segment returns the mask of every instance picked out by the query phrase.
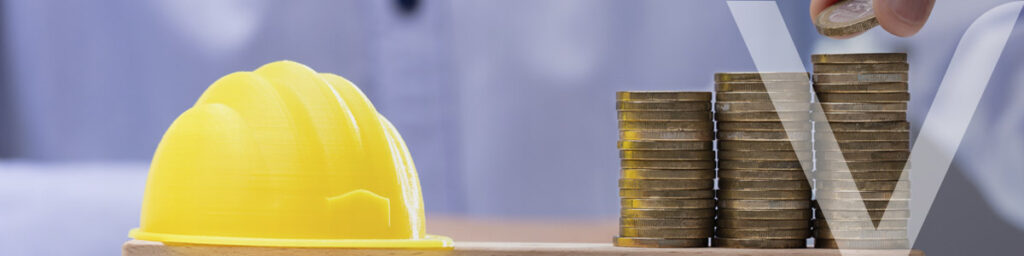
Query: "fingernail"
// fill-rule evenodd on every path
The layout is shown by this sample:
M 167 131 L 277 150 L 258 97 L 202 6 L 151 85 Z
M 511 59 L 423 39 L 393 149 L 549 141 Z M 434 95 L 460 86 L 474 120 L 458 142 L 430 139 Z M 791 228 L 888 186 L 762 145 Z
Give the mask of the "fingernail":
M 915 25 L 924 22 L 928 16 L 928 0 L 890 0 L 886 1 L 890 8 L 897 17 L 907 24 Z

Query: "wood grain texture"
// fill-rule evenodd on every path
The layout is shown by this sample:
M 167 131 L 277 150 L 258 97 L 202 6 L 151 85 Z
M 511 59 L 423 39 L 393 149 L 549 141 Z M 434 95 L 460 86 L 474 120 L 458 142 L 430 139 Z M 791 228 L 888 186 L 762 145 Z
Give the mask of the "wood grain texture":
M 555 219 L 503 218 L 487 218 L 430 214 L 427 214 L 427 230 L 429 234 L 444 235 L 461 242 L 544 242 L 563 243 L 610 243 L 613 236 L 617 235 L 619 220 L 617 215 L 599 218 Z
M 311 256 L 339 256 L 358 255 L 375 256 L 398 255 L 445 256 L 498 256 L 535 255 L 544 256 L 567 255 L 605 256 L 620 255 L 686 255 L 731 256 L 751 255 L 784 256 L 840 255 L 839 250 L 831 249 L 745 249 L 719 248 L 699 248 L 657 249 L 616 247 L 606 243 L 512 243 L 490 242 L 456 242 L 454 250 L 414 250 L 392 249 L 351 249 L 329 248 L 290 248 L 200 245 L 192 244 L 180 244 L 168 245 L 158 242 L 131 240 L 123 245 L 123 256 L 187 256 L 210 255 L 239 256 L 300 255 Z M 906 250 L 845 250 L 842 256 L 859 255 L 908 255 Z M 913 250 L 908 254 L 914 256 L 923 256 L 924 252 Z

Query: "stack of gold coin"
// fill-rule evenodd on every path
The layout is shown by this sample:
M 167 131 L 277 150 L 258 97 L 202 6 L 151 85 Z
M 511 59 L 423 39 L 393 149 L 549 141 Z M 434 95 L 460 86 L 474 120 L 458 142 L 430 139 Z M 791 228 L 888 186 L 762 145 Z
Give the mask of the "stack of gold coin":
M 613 240 L 616 246 L 637 247 L 707 247 L 714 228 L 714 196 L 715 158 L 713 148 L 714 133 L 711 112 L 711 92 L 616 92 L 617 103 L 621 169 L 619 182 L 621 202 L 620 232 Z
M 806 248 L 806 240 L 811 234 L 811 186 L 802 167 L 811 165 L 811 125 L 809 107 L 811 97 L 808 73 L 716 73 L 716 96 L 715 111 L 718 143 L 719 177 L 716 232 L 711 245 L 718 247 L 751 248 Z
M 907 220 L 909 216 L 909 183 L 898 183 L 909 156 L 909 124 L 906 118 L 907 105 L 910 97 L 908 91 L 908 65 L 905 53 L 881 53 L 877 54 L 824 54 L 811 56 L 814 67 L 814 88 L 828 122 L 816 122 L 816 198 L 815 247 L 837 248 L 907 248 Z M 838 145 L 824 142 L 829 140 L 823 130 L 830 128 Z M 860 205 L 865 205 L 869 213 L 865 216 L 860 210 Z M 882 217 L 888 208 L 890 218 L 883 221 Z M 844 165 L 850 170 L 849 175 L 841 171 Z M 861 225 L 869 220 L 871 225 Z

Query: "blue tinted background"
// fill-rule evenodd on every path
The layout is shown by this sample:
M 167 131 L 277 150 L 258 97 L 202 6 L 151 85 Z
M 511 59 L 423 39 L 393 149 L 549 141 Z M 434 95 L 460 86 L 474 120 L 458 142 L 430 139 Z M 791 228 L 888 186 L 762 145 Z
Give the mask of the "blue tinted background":
M 614 90 L 712 90 L 712 73 L 755 69 L 724 1 L 607 1 L 603 0 L 453 1 L 425 1 L 405 12 L 393 1 L 43 1 L 7 0 L 0 7 L 0 207 L 0 255 L 116 254 L 130 227 L 135 227 L 148 161 L 165 128 L 220 76 L 282 59 L 296 60 L 319 71 L 339 74 L 357 83 L 405 137 L 420 173 L 428 215 L 485 216 L 512 218 L 614 218 L 617 213 Z M 1018 31 L 1013 37 L 918 242 L 931 255 L 1013 251 L 1024 249 L 1011 241 L 1024 240 L 1024 205 L 1001 199 L 1024 194 L 1012 181 L 1024 182 L 1015 152 L 1024 152 L 1019 132 L 1024 125 L 1024 107 L 1012 99 L 1024 95 L 1020 46 L 1024 44 Z M 912 39 L 895 38 L 878 28 L 854 40 L 837 41 L 818 36 L 807 15 L 807 1 L 786 1 L 778 3 L 805 62 L 811 53 L 905 51 L 911 55 L 911 123 L 920 125 L 960 36 L 977 16 L 1005 1 L 938 2 L 928 26 Z M 67 246 L 46 246 L 56 239 Z

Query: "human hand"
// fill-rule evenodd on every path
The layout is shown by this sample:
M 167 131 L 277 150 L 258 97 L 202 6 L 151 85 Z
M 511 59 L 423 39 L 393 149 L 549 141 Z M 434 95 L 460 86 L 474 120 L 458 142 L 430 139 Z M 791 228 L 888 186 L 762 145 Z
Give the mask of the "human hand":
M 873 5 L 874 13 L 878 22 L 885 30 L 894 35 L 902 37 L 908 37 L 917 33 L 924 25 L 928 19 L 935 2 L 935 0 L 873 0 Z M 812 21 L 816 21 L 818 14 L 828 7 L 841 0 L 811 0 L 810 7 L 810 13 Z M 842 38 L 857 36 L 854 34 Z

